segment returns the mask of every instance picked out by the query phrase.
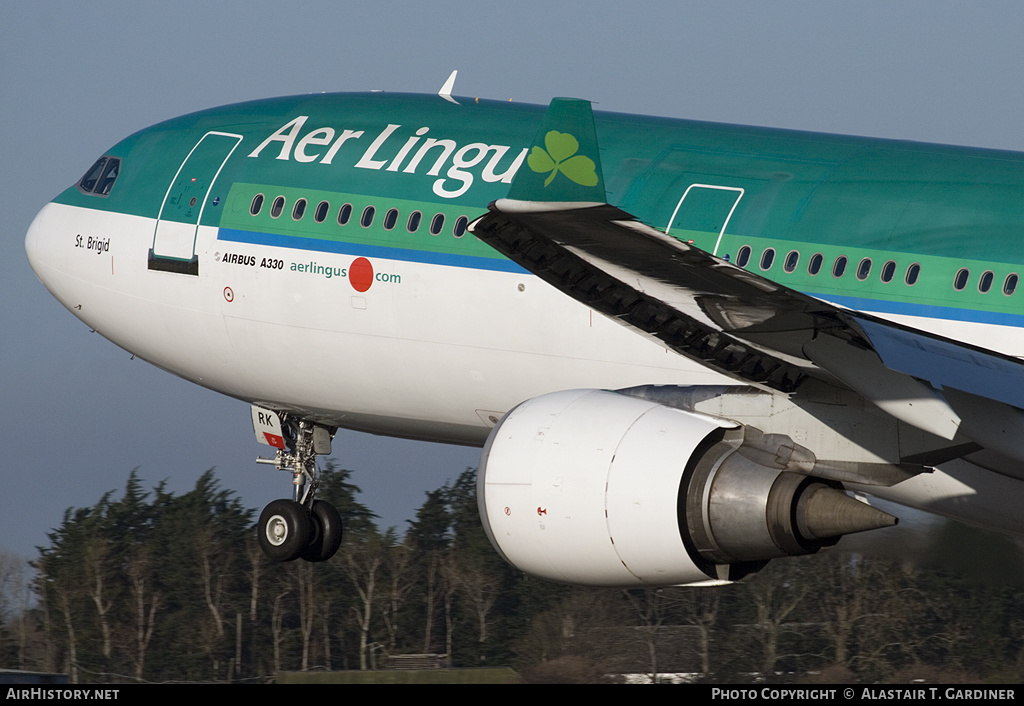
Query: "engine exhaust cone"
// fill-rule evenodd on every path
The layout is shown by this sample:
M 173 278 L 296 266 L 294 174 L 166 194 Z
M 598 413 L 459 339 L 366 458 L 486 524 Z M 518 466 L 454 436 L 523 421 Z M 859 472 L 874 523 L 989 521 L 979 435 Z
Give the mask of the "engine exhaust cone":
M 796 522 L 799 533 L 806 539 L 817 540 L 892 526 L 898 524 L 898 518 L 855 499 L 843 492 L 823 484 L 815 484 L 805 489 L 796 506 Z

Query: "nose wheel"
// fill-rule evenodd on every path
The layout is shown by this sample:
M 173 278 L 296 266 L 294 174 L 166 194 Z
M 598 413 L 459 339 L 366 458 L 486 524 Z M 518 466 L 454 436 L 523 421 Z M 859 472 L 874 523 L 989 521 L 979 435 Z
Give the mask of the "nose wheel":
M 313 562 L 327 561 L 336 553 L 342 540 L 342 521 L 339 511 L 327 501 L 314 499 L 319 482 L 319 475 L 315 459 L 317 455 L 330 453 L 330 437 L 333 431 L 309 421 L 286 415 L 279 415 L 271 410 L 253 407 L 253 421 L 258 441 L 278 448 L 275 458 L 258 458 L 256 462 L 270 465 L 293 474 L 294 500 L 279 499 L 268 504 L 261 513 L 257 528 L 258 541 L 263 552 L 273 561 L 285 562 L 300 558 Z
M 312 526 L 309 513 L 300 503 L 290 500 L 280 499 L 272 502 L 265 507 L 260 516 L 258 528 L 258 538 L 262 550 L 272 560 L 281 562 L 290 561 L 298 558 L 309 542 Z
M 285 562 L 300 558 L 313 562 L 327 561 L 336 553 L 342 540 L 342 522 L 339 512 L 332 504 L 316 499 L 310 512 L 300 503 L 292 500 L 280 499 L 269 503 L 261 513 L 258 525 L 258 538 L 261 549 L 272 561 Z
M 310 539 L 300 553 L 302 559 L 313 562 L 321 562 L 330 559 L 339 549 L 342 539 L 342 522 L 340 514 L 334 506 L 324 501 L 315 500 L 309 516 L 311 526 Z

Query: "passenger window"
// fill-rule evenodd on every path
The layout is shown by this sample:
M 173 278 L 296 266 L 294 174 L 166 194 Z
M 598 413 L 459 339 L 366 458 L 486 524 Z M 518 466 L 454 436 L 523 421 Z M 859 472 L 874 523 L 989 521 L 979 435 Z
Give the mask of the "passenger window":
M 882 282 L 887 283 L 891 282 L 894 277 L 896 269 L 896 263 L 890 259 L 883 265 L 880 278 Z
M 463 237 L 467 229 L 468 223 L 468 218 L 465 216 L 460 216 L 456 221 L 453 231 L 454 237 L 459 238 Z
M 815 276 L 819 273 L 823 264 L 823 255 L 820 253 L 815 253 L 810 259 L 808 266 L 808 274 Z
M 445 217 L 443 213 L 438 213 L 432 218 L 429 230 L 431 234 L 436 236 L 442 231 L 444 223 Z
M 962 268 L 955 274 L 953 286 L 956 291 L 962 291 L 965 287 L 968 281 L 970 273 L 968 268 Z
M 799 253 L 793 249 L 787 255 L 784 264 L 784 271 L 788 273 L 793 273 L 798 265 L 799 259 Z
M 856 275 L 858 280 L 863 281 L 869 276 L 871 268 L 872 262 L 870 258 L 863 258 L 859 263 Z
M 299 198 L 295 203 L 293 209 L 292 216 L 293 220 L 297 221 L 301 219 L 304 215 L 305 210 L 307 203 L 306 198 Z
M 321 201 L 318 205 L 314 213 L 314 221 L 317 223 L 323 223 L 326 219 L 330 206 L 329 202 L 325 201 Z
M 339 225 L 343 226 L 347 224 L 350 220 L 353 208 L 350 203 L 345 203 L 339 210 L 337 221 Z
M 983 273 L 979 279 L 979 292 L 986 293 L 990 290 L 994 279 L 994 273 L 991 271 L 987 271 Z
M 749 261 L 749 259 L 751 252 L 751 247 L 745 245 L 740 248 L 737 255 L 736 262 L 737 266 L 741 267 L 745 267 Z
M 281 196 L 277 196 L 272 204 L 272 205 L 270 214 L 272 218 L 278 218 L 281 214 L 285 205 L 285 197 Z
M 909 286 L 913 286 L 918 280 L 921 267 L 918 263 L 913 263 L 908 268 L 905 277 L 905 283 Z
M 760 269 L 766 271 L 770 269 L 774 260 L 775 250 L 772 248 L 768 248 L 763 251 L 760 261 Z
M 375 207 L 371 206 L 367 206 L 364 210 L 361 217 L 360 222 L 361 226 L 365 228 L 369 227 L 372 223 L 375 215 Z
M 384 230 L 391 231 L 395 226 L 399 217 L 399 213 L 397 209 L 393 208 L 387 211 L 383 223 Z
M 1018 282 L 1018 275 L 1015 273 L 1010 273 L 1005 279 L 1003 287 L 1003 294 L 1007 296 L 1011 295 L 1015 292 Z
M 847 256 L 838 256 L 835 261 L 832 272 L 834 278 L 840 278 L 844 275 L 847 262 Z
M 418 210 L 411 213 L 407 222 L 407 231 L 410 233 L 415 233 L 418 229 L 421 223 L 422 217 L 422 213 Z
M 250 214 L 254 216 L 258 215 L 261 211 L 264 200 L 264 196 L 261 192 L 260 194 L 255 195 L 250 206 Z

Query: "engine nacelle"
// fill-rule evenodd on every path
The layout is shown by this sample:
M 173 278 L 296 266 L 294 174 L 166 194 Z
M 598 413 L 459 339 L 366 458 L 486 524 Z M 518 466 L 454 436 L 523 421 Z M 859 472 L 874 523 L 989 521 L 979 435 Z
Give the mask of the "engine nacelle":
M 526 401 L 510 411 L 492 431 L 484 449 L 478 477 L 478 501 L 484 528 L 496 549 L 510 563 L 528 573 L 559 582 L 600 586 L 676 585 L 717 580 L 735 580 L 762 567 L 772 557 L 811 553 L 836 542 L 841 534 L 894 524 L 896 519 L 846 496 L 839 484 L 810 476 L 815 460 L 811 452 L 781 435 L 764 435 L 729 421 L 665 406 L 622 394 L 598 390 L 572 390 L 548 394 Z

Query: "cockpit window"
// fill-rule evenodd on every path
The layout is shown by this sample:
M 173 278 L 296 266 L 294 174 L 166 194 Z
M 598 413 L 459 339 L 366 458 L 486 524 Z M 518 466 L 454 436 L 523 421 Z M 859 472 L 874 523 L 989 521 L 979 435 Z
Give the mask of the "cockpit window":
M 120 158 L 105 156 L 97 160 L 81 179 L 77 186 L 82 193 L 104 197 L 108 196 L 120 171 Z

